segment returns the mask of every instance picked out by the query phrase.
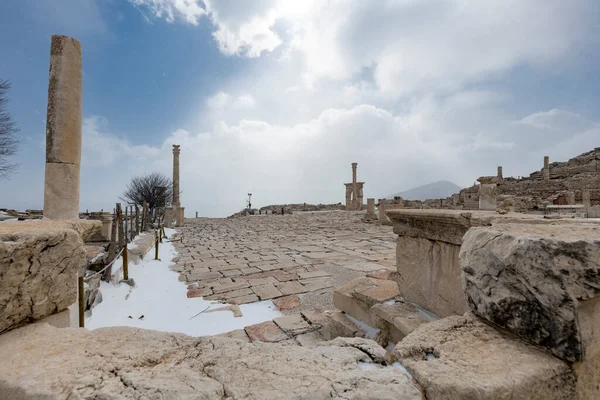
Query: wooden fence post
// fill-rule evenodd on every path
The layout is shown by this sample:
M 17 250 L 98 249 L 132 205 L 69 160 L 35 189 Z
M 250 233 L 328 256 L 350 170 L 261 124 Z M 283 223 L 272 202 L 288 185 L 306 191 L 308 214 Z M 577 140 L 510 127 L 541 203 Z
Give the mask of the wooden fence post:
M 139 227 L 140 220 L 139 222 L 140 213 L 139 208 L 137 202 L 135 205 L 135 216 L 136 236 L 139 235 L 140 231 L 140 225 Z
M 123 249 L 123 268 L 124 280 L 128 280 L 129 279 L 128 270 L 128 252 L 127 245 L 126 243 Z
M 118 233 L 118 244 L 119 244 L 118 248 L 122 248 L 124 244 L 124 240 L 123 223 L 123 217 L 122 213 L 121 204 L 117 202 L 116 207 L 117 221 L 118 227 L 117 225 Z
M 82 328 L 84 327 L 84 315 L 85 309 L 84 298 L 85 300 L 84 293 L 84 277 L 79 275 L 78 280 L 78 288 L 79 322 L 79 327 Z
M 146 231 L 147 229 L 147 218 L 148 208 L 146 200 L 144 200 L 143 204 L 142 223 L 142 231 Z
M 128 207 L 129 206 L 125 205 L 125 216 L 124 220 L 125 220 L 124 232 L 125 244 L 127 244 L 129 240 L 128 231 Z
M 159 254 L 159 236 L 158 231 L 155 231 L 155 260 L 158 260 Z

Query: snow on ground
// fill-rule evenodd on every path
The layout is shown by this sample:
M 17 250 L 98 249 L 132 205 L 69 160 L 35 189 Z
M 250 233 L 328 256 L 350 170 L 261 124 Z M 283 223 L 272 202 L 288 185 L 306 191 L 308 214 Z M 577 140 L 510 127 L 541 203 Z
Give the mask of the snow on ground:
M 225 306 L 224 304 L 206 301 L 201 298 L 188 299 L 186 285 L 178 280 L 179 274 L 168 268 L 177 253 L 173 245 L 165 239 L 159 246 L 159 260 L 153 260 L 154 249 L 137 265 L 129 264 L 129 277 L 135 280 L 135 288 L 123 283 L 115 285 L 102 281 L 100 287 L 103 301 L 92 309 L 91 316 L 85 319 L 85 327 L 89 329 L 112 326 L 127 326 L 171 332 L 178 332 L 194 336 L 205 336 L 223 333 L 266 321 L 282 315 L 271 301 L 258 302 L 239 306 L 244 316 L 236 318 L 231 311 L 204 312 L 194 317 L 208 307 L 207 311 Z M 166 228 L 167 237 L 171 237 L 175 231 Z M 120 268 L 122 261 L 118 260 L 115 266 Z

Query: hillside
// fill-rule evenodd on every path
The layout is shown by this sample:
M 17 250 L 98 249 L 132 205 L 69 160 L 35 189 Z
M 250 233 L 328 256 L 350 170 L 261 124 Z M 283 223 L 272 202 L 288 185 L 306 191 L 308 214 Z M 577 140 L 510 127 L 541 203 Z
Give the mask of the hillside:
M 459 186 L 449 181 L 438 181 L 424 185 L 400 192 L 399 192 L 386 197 L 391 198 L 399 196 L 406 200 L 420 200 L 444 198 L 451 196 L 453 193 L 457 193 L 462 189 Z

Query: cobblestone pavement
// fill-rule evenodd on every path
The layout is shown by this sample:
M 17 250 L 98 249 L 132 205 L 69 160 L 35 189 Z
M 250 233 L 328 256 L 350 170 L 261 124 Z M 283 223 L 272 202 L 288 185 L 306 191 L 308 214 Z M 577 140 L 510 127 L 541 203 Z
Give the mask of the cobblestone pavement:
M 310 309 L 332 309 L 332 287 L 338 286 L 353 278 L 378 271 L 393 271 L 395 264 L 395 237 L 391 227 L 361 222 L 364 212 L 331 211 L 283 215 L 253 216 L 230 219 L 186 219 L 184 227 L 178 229 L 182 242 L 174 242 L 180 255 L 173 269 L 180 272 L 180 280 L 188 284 L 188 297 L 203 297 L 208 300 L 218 300 L 233 304 L 241 304 L 270 299 L 283 311 L 287 313 Z

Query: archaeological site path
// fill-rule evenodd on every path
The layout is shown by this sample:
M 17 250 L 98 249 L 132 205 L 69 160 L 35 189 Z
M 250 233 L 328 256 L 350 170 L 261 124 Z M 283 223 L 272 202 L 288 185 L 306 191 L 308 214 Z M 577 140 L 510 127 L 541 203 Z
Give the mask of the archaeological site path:
M 332 287 L 338 286 L 356 277 L 372 273 L 386 273 L 395 269 L 395 237 L 391 227 L 361 222 L 362 212 L 331 211 L 299 213 L 288 215 L 263 215 L 229 219 L 186 219 L 184 227 L 178 229 L 181 242 L 173 241 L 180 255 L 173 269 L 180 272 L 180 280 L 188 283 L 188 298 L 203 296 L 207 300 L 217 300 L 234 304 L 242 304 L 271 299 L 285 312 L 312 309 L 332 309 Z

